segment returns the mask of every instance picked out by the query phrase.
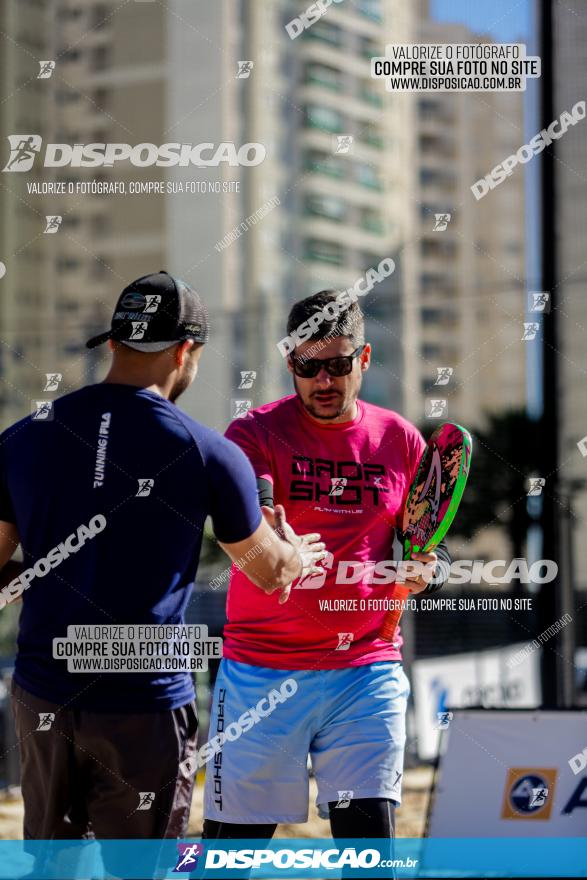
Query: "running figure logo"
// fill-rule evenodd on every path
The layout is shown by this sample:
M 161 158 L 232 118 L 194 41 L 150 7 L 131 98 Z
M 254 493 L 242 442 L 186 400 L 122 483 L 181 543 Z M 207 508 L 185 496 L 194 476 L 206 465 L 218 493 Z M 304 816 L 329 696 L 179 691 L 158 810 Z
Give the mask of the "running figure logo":
M 330 496 L 335 497 L 342 495 L 344 491 L 344 489 L 348 482 L 348 478 L 342 477 L 331 478 L 331 488 L 329 494 Z
M 453 713 L 448 711 L 442 712 L 437 712 L 437 722 L 434 729 L 439 729 L 443 730 L 448 729 L 449 725 L 453 718 Z
M 45 234 L 53 234 L 57 232 L 61 225 L 62 221 L 62 215 L 46 215 L 46 227 L 44 231 Z
M 45 731 L 50 730 L 55 719 L 55 713 L 39 713 L 39 720 L 38 727 L 35 729 L 38 731 Z
M 447 414 L 447 399 L 430 399 L 426 401 L 426 416 L 429 418 L 441 418 Z
M 3 170 L 5 172 L 24 172 L 28 171 L 32 168 L 36 155 L 39 151 L 42 143 L 42 138 L 38 135 L 9 135 L 8 138 L 11 150 L 11 154 L 7 163 Z
M 233 400 L 233 412 L 232 417 L 233 419 L 240 418 L 244 418 L 247 414 L 252 405 L 252 400 Z
M 155 798 L 155 792 L 139 792 L 139 803 L 137 809 L 139 811 L 145 811 L 150 809 L 154 802 Z
M 528 804 L 528 809 L 533 808 L 537 808 L 543 806 L 546 802 L 548 795 L 548 788 L 537 787 L 539 788 L 532 788 L 532 795 L 530 800 Z
M 254 66 L 254 61 L 243 60 L 238 62 L 238 69 L 237 73 L 236 78 L 240 78 L 244 79 L 249 78 L 250 75 Z
M 550 292 L 544 291 L 530 292 L 530 311 L 533 312 L 550 313 Z
M 353 135 L 338 135 L 335 140 L 334 151 L 337 154 L 347 154 L 351 151 L 353 143 Z
M 432 231 L 444 231 L 446 230 L 451 219 L 451 213 L 435 213 L 435 223 Z
M 37 76 L 38 79 L 47 79 L 51 77 L 56 65 L 55 60 L 45 60 L 43 61 L 39 61 L 40 70 Z
M 294 589 L 318 589 L 324 586 L 325 580 L 326 580 L 327 570 L 332 569 L 334 562 L 334 558 L 332 554 L 327 552 L 325 558 L 317 566 L 323 570 L 316 574 L 308 574 L 299 579 Z
M 203 844 L 195 844 L 177 843 L 179 854 L 177 864 L 172 872 L 176 872 L 191 873 L 197 866 L 199 857 L 203 855 Z
M 437 378 L 434 385 L 447 385 L 452 377 L 454 370 L 452 367 L 437 367 Z
M 62 373 L 47 373 L 46 376 L 46 383 L 43 391 L 57 391 L 60 383 L 62 379 Z
M 528 489 L 527 496 L 530 497 L 537 496 L 541 495 L 541 494 L 546 482 L 545 478 L 539 477 L 532 477 L 528 479 Z
M 33 408 L 32 419 L 37 421 L 46 420 L 53 420 L 53 401 L 48 401 L 38 400 L 34 401 Z
M 509 768 L 505 783 L 504 797 L 501 815 L 502 819 L 527 821 L 529 819 L 548 820 L 552 812 L 558 771 L 554 768 Z
M 132 326 L 132 333 L 128 340 L 138 340 L 143 338 L 148 328 L 148 322 L 136 322 L 131 322 Z
M 344 809 L 349 807 L 354 794 L 353 790 L 343 791 L 338 790 L 338 801 L 335 807 L 337 809 Z
M 139 479 L 138 482 L 139 486 L 135 497 L 145 497 L 149 496 L 154 485 L 154 479 Z
M 240 371 L 241 380 L 238 389 L 249 389 L 252 387 L 257 374 L 256 371 Z
M 338 633 L 338 644 L 336 648 L 337 651 L 348 651 L 352 642 L 354 638 L 354 633 Z
M 143 310 L 144 313 L 155 313 L 157 310 L 161 302 L 161 295 L 151 294 L 146 294 L 145 296 L 146 304 Z
M 539 323 L 535 322 L 524 322 L 524 328 L 523 335 L 521 341 L 531 341 L 535 339 L 539 328 Z

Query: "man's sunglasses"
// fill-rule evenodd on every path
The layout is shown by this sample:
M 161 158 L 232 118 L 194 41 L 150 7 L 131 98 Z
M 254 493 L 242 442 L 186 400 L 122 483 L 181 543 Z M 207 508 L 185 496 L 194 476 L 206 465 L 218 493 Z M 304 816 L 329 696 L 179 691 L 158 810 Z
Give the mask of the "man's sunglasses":
M 339 377 L 347 375 L 352 372 L 354 359 L 360 356 L 364 350 L 366 346 L 362 345 L 349 355 L 320 359 L 311 359 L 303 360 L 291 354 L 290 358 L 295 375 L 302 378 L 313 378 L 317 376 L 323 367 L 331 377 Z

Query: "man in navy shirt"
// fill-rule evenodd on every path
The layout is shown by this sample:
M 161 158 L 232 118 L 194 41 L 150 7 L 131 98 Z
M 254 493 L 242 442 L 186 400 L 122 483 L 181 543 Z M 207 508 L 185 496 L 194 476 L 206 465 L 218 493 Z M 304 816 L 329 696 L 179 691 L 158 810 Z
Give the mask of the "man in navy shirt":
M 188 760 L 195 752 L 197 724 L 192 677 L 188 671 L 67 672 L 67 661 L 54 656 L 54 639 L 66 638 L 68 625 L 100 632 L 100 626 L 182 624 L 196 574 L 206 516 L 211 516 L 215 536 L 230 558 L 244 565 L 249 577 L 267 594 L 280 589 L 286 599 L 289 584 L 302 573 L 312 571 L 325 553 L 317 535 L 297 537 L 280 511 L 263 518 L 252 466 L 236 445 L 187 416 L 173 403 L 194 379 L 208 331 L 207 315 L 197 294 L 184 282 L 162 272 L 137 279 L 119 297 L 109 331 L 87 342 L 90 348 L 108 340 L 114 358 L 106 380 L 55 400 L 51 409 L 16 423 L 0 436 L 0 566 L 4 566 L 0 607 L 23 598 L 12 697 L 20 746 L 26 839 L 180 837 L 186 834 L 193 783 Z M 9 560 L 20 542 L 24 561 L 17 577 Z

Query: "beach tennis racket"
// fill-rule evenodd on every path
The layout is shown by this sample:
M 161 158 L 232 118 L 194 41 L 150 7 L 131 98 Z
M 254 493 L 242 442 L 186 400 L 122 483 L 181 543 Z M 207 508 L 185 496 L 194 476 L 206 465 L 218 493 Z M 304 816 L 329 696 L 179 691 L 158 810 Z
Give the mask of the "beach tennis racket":
M 428 552 L 434 550 L 444 537 L 453 521 L 463 494 L 469 471 L 472 449 L 472 440 L 468 431 L 457 424 L 445 423 L 433 432 L 422 455 L 416 476 L 408 493 L 402 517 L 403 554 L 404 561 L 410 559 L 413 552 Z M 399 607 L 387 612 L 380 633 L 380 639 L 393 642 L 402 612 L 401 604 L 411 592 L 408 586 L 396 584 L 392 597 L 398 600 Z

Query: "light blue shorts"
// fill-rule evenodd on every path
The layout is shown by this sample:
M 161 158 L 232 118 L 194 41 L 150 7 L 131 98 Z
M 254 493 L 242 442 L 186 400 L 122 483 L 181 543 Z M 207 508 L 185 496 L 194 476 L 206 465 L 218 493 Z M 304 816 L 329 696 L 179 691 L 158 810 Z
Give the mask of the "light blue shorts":
M 221 663 L 214 694 L 207 747 L 200 747 L 200 761 L 206 761 L 204 818 L 235 823 L 297 823 L 307 821 L 309 796 L 308 754 L 318 785 L 317 803 L 323 813 L 331 800 L 343 805 L 349 799 L 381 797 L 400 803 L 405 739 L 405 715 L 410 686 L 400 662 L 389 661 L 337 670 L 285 671 L 249 665 L 225 659 Z

